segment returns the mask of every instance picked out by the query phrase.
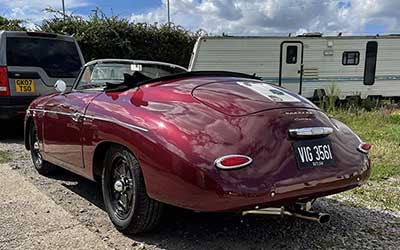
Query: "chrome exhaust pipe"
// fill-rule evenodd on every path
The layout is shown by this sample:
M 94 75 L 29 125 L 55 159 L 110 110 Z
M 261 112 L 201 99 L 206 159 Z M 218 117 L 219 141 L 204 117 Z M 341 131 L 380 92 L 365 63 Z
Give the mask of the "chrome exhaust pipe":
M 317 222 L 320 224 L 324 224 L 329 222 L 330 220 L 330 215 L 325 213 L 321 213 L 313 211 L 297 210 L 299 211 L 290 211 L 291 215 L 291 216 L 299 218 Z
M 303 219 L 317 222 L 320 224 L 328 223 L 330 220 L 330 215 L 325 213 L 321 213 L 313 211 L 301 209 L 292 210 L 286 209 L 283 206 L 279 208 L 266 208 L 253 210 L 243 211 L 241 215 L 252 214 L 277 215 L 284 216 L 288 216 L 295 217 Z

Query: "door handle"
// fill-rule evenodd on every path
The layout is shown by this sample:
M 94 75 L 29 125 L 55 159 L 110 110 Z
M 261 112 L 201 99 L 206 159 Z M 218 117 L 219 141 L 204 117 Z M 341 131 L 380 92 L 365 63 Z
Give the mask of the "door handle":
M 72 115 L 72 120 L 76 122 L 78 122 L 80 119 L 82 115 L 82 114 L 77 112 L 73 114 Z
M 299 69 L 297 73 L 300 74 L 302 74 L 304 70 L 304 64 L 301 64 Z

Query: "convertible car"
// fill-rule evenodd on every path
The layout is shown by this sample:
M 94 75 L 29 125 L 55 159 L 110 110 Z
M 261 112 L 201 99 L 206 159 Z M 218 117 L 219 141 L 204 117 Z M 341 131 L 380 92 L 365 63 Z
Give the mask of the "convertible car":
M 329 117 L 308 100 L 277 86 L 268 84 L 254 76 L 231 72 L 188 72 L 180 66 L 160 62 L 106 59 L 89 62 L 84 66 L 71 91 L 66 91 L 65 83 L 60 80 L 54 86 L 59 92 L 35 99 L 27 111 L 25 121 L 25 146 L 30 150 L 34 166 L 40 174 L 48 174 L 56 165 L 101 183 L 105 208 L 117 229 L 125 233 L 136 233 L 152 230 L 158 225 L 165 204 L 201 212 L 236 212 L 244 214 L 272 214 L 289 215 L 317 221 L 321 223 L 329 221 L 329 216 L 312 210 L 311 206 L 314 199 L 354 188 L 365 183 L 370 174 L 370 161 L 368 155 L 371 145 L 365 143 L 342 122 Z

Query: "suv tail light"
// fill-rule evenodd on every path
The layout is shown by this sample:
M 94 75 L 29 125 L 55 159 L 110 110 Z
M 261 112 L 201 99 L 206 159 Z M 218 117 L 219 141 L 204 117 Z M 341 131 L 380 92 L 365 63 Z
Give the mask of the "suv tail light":
M 0 96 L 10 96 L 10 90 L 8 80 L 8 74 L 7 67 L 5 66 L 0 66 Z

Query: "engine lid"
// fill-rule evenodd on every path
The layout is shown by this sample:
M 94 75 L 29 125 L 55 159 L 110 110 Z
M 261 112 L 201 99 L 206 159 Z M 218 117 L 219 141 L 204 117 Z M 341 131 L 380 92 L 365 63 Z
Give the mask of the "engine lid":
M 316 106 L 306 99 L 298 95 L 292 93 L 284 89 L 268 84 L 264 82 L 244 79 L 234 80 L 214 82 L 202 85 L 194 89 L 192 93 L 193 97 L 208 106 L 224 114 L 232 116 L 242 116 L 273 109 L 286 108 L 317 108 Z

